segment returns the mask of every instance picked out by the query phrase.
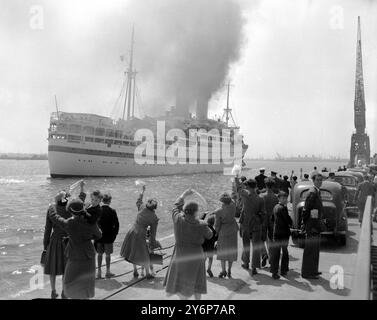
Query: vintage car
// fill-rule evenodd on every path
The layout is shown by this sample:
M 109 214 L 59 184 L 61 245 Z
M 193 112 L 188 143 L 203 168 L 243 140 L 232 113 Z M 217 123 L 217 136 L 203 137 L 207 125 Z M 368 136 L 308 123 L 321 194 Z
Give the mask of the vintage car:
M 334 181 L 340 183 L 344 188 L 346 192 L 345 197 L 346 207 L 345 209 L 347 213 L 356 214 L 358 214 L 358 208 L 354 200 L 355 200 L 355 196 L 360 177 L 361 176 L 357 177 L 358 174 L 354 174 L 354 172 L 342 171 L 338 172 L 334 172 L 335 176 L 333 177 Z M 328 179 L 328 175 L 326 175 L 325 178 Z
M 328 181 L 324 180 L 320 189 L 321 191 L 321 195 L 324 211 L 323 215 L 325 230 L 320 234 L 325 235 L 332 236 L 337 240 L 340 245 L 346 245 L 348 225 L 347 214 L 346 215 L 344 195 L 341 184 L 336 182 Z M 302 215 L 306 197 L 307 197 L 309 190 L 314 184 L 310 181 L 303 181 L 296 184 L 293 191 L 293 198 L 292 211 L 291 213 L 293 222 L 292 239 L 293 243 L 302 247 L 304 242 L 303 239 L 304 235 L 302 232 Z
M 368 177 L 368 175 L 370 172 L 370 168 L 366 167 L 356 167 L 352 168 L 348 168 L 347 171 L 347 172 L 358 173 L 362 174 L 364 178 Z
M 361 171 L 356 171 L 348 169 L 346 169 L 348 170 L 344 172 L 346 172 L 350 174 L 351 174 L 357 178 L 357 184 L 358 184 L 364 181 L 365 177 L 364 173 L 360 172 Z

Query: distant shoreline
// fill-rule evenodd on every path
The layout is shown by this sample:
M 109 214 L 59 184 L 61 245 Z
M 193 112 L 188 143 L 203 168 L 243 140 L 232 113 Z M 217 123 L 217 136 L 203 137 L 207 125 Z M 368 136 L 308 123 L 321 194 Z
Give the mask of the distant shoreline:
M 0 160 L 48 160 L 48 159 L 47 155 L 41 155 L 23 156 L 8 156 L 0 155 Z

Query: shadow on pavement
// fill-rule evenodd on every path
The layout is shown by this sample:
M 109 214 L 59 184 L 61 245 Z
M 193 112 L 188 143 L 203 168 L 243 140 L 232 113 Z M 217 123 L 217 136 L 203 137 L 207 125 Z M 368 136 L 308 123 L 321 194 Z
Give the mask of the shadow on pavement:
M 122 283 L 121 283 L 114 279 L 103 279 L 101 280 L 96 280 L 95 285 L 96 288 L 108 291 L 112 291 L 118 289 L 122 287 Z
M 214 277 L 215 278 L 207 278 L 207 281 L 224 287 L 228 290 L 232 292 L 236 292 L 239 294 L 249 294 L 257 290 L 253 290 L 250 288 L 250 284 L 241 279 L 234 278 L 228 279 L 222 279 Z
M 296 279 L 301 277 L 300 273 L 296 272 L 297 271 L 290 270 L 287 276 L 285 277 L 281 277 L 281 278 L 277 280 L 273 279 L 270 275 L 263 274 L 259 274 L 253 277 L 256 281 L 257 285 L 264 285 L 271 286 L 280 287 L 283 285 L 288 285 L 297 288 L 297 289 L 309 292 L 313 292 L 314 291 L 312 287 L 307 283 L 306 282 L 298 281 Z
M 164 277 L 161 277 L 157 276 L 151 279 L 144 279 L 144 280 L 139 282 L 132 286 L 135 288 L 145 288 L 158 290 L 162 290 L 164 289 L 163 285 Z

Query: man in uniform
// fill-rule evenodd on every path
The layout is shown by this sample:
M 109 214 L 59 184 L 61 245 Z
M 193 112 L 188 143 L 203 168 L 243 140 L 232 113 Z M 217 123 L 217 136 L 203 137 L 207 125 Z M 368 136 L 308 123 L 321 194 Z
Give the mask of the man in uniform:
M 312 279 L 318 279 L 321 272 L 318 272 L 320 248 L 320 243 L 321 223 L 323 212 L 323 207 L 320 192 L 320 188 L 322 185 L 322 176 L 319 172 L 312 174 L 312 178 L 314 186 L 309 189 L 308 195 L 305 201 L 302 218 L 306 233 L 305 248 L 304 247 L 301 275 L 303 278 Z
M 277 173 L 275 171 L 271 171 L 271 175 L 270 177 L 274 182 L 273 192 L 276 194 L 278 194 L 280 190 L 280 180 L 277 176 Z
M 268 177 L 265 182 L 267 191 L 261 196 L 264 201 L 265 213 L 266 211 L 265 218 L 263 223 L 262 232 L 262 246 L 261 250 L 262 258 L 262 268 L 266 265 L 267 260 L 270 258 L 270 264 L 271 262 L 270 242 L 272 241 L 273 225 L 272 221 L 273 211 L 274 207 L 278 204 L 278 197 L 273 193 L 274 181 Z
M 264 219 L 265 210 L 264 209 L 264 200 L 256 194 L 256 181 L 253 179 L 248 179 L 245 184 L 246 187 L 240 191 L 243 205 L 243 210 L 239 221 L 240 223 L 240 234 L 242 239 L 243 247 L 242 257 L 241 258 L 243 262 L 242 266 L 245 270 L 249 268 L 250 258 L 250 239 L 252 243 L 252 275 L 257 274 L 257 268 L 260 268 L 260 258 L 261 244 L 262 226 Z
M 281 179 L 280 190 L 280 191 L 284 191 L 285 193 L 289 194 L 289 190 L 291 187 L 290 181 L 288 179 L 290 178 L 286 175 L 285 174 L 282 181 Z
M 283 191 L 280 191 L 278 197 L 280 202 L 273 208 L 273 230 L 271 252 L 271 257 L 270 259 L 272 278 L 279 279 L 280 277 L 278 274 L 280 255 L 282 252 L 282 256 L 280 268 L 280 273 L 282 276 L 286 276 L 289 270 L 289 259 L 288 248 L 290 233 L 290 229 L 292 225 L 292 220 L 289 214 L 287 206 L 288 198 L 288 194 Z
M 260 168 L 260 174 L 255 177 L 256 183 L 257 183 L 257 187 L 260 193 L 262 193 L 266 187 L 265 183 L 265 179 L 268 177 L 264 175 L 265 171 L 265 168 Z

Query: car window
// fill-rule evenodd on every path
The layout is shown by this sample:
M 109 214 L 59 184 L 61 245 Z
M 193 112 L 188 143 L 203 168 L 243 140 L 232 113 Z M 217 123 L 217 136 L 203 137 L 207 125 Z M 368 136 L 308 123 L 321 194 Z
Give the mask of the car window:
M 326 190 L 321 189 L 320 192 L 322 201 L 324 200 L 328 201 L 332 201 L 333 199 L 332 193 Z M 305 201 L 309 193 L 309 190 L 304 190 L 301 194 L 300 199 L 301 197 L 301 201 Z

